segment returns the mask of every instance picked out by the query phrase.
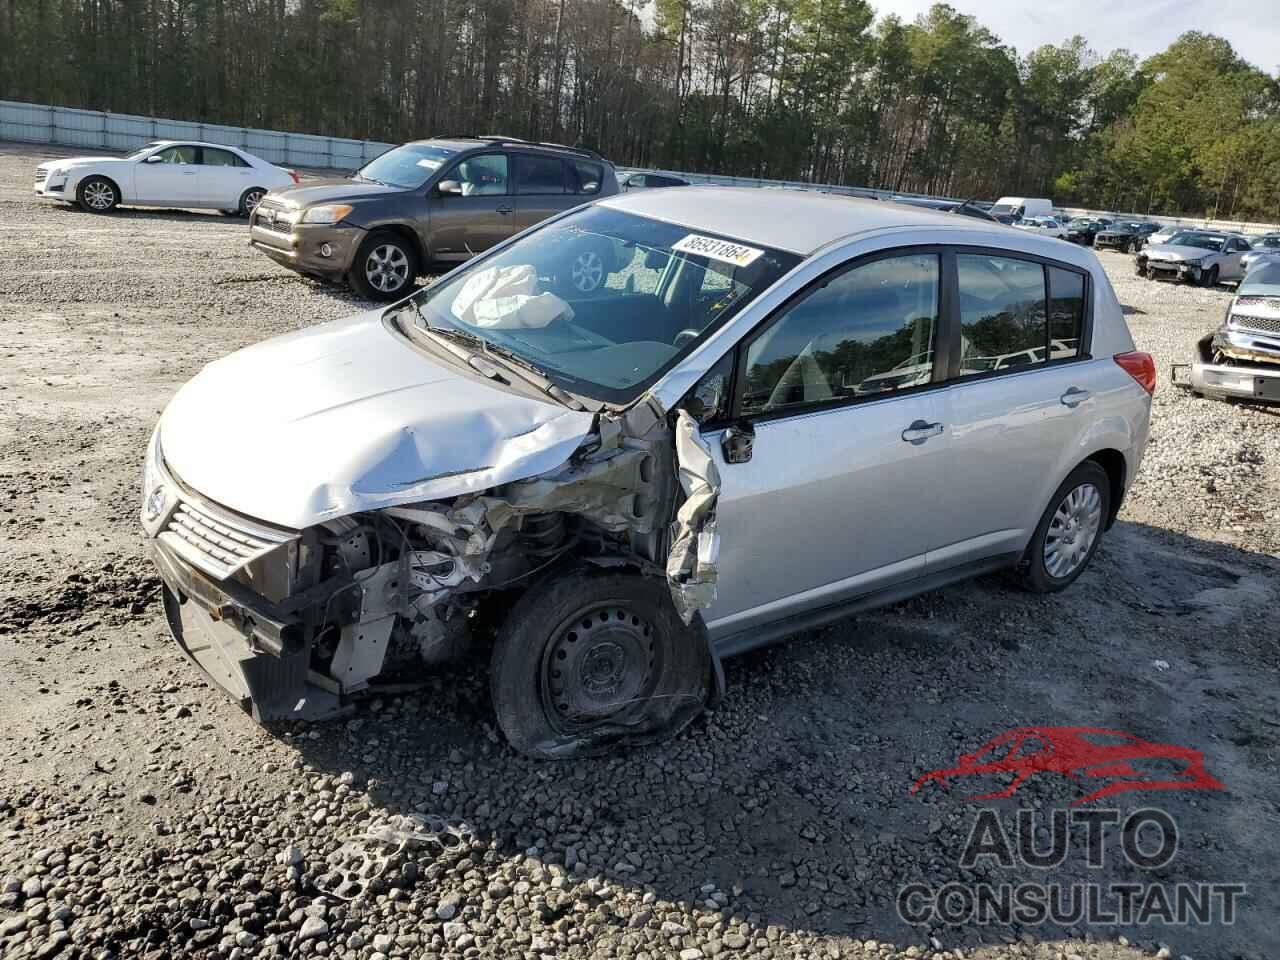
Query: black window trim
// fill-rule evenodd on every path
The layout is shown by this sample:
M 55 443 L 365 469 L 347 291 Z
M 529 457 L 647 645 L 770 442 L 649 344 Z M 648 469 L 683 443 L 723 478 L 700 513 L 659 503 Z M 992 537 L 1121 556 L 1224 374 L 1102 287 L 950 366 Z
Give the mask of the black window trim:
M 945 377 L 940 373 L 950 361 L 948 341 L 944 337 L 947 316 L 951 308 L 948 291 L 955 288 L 947 279 L 947 248 L 940 244 L 925 244 L 891 248 L 872 252 L 842 263 L 807 283 L 775 308 L 740 339 L 734 349 L 735 357 L 728 422 L 745 422 L 757 423 L 802 416 L 858 405 L 877 403 L 938 388 L 945 384 Z M 939 260 L 939 291 L 937 328 L 934 332 L 934 363 L 930 382 L 894 391 L 888 394 L 845 398 L 790 405 L 779 410 L 743 413 L 742 404 L 746 383 L 745 373 L 747 354 L 751 344 L 801 300 L 849 272 L 877 261 L 924 254 L 935 254 Z M 712 430 L 724 423 L 709 423 L 702 425 L 702 430 Z M 941 352 L 943 363 L 938 362 Z
M 713 432 L 734 423 L 757 423 L 876 403 L 947 387 L 1030 373 L 1043 369 L 1092 360 L 1093 307 L 1094 295 L 1092 274 L 1087 269 L 1047 257 L 998 247 L 956 244 L 917 244 L 872 251 L 840 264 L 802 286 L 747 331 L 733 348 L 734 361 L 730 377 L 728 413 L 700 424 L 700 431 Z M 851 270 L 879 260 L 928 253 L 938 254 L 940 261 L 939 318 L 934 337 L 934 365 L 930 382 L 880 395 L 853 397 L 793 405 L 776 411 L 744 413 L 741 406 L 746 380 L 744 375 L 747 352 L 752 342 L 800 300 Z M 1043 267 L 1046 298 L 1052 300 L 1049 268 L 1057 268 L 1082 277 L 1084 306 L 1079 349 L 1076 356 L 1045 360 L 1039 363 L 959 376 L 961 324 L 960 320 L 957 257 L 961 253 L 1004 257 L 1038 263 Z M 1046 302 L 1046 332 L 1050 329 L 1048 306 Z

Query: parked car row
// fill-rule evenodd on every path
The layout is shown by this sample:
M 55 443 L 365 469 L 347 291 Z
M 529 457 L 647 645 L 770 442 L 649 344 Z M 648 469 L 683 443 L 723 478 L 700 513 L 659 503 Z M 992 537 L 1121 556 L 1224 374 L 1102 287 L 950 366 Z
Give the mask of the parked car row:
M 1224 280 L 1240 280 L 1246 273 L 1244 258 L 1251 250 L 1250 242 L 1242 235 L 1207 230 L 1184 230 L 1172 234 L 1167 242 L 1149 245 L 1135 257 L 1135 268 L 1138 275 L 1150 279 L 1165 279 L 1213 286 Z
M 422 682 L 442 662 L 491 640 L 490 685 L 496 724 L 514 747 L 552 759 L 676 733 L 722 693 L 720 660 L 838 617 L 1004 567 L 1035 592 L 1064 590 L 1086 570 L 1138 470 L 1147 440 L 1155 372 L 1151 356 L 1135 351 L 1121 308 L 1095 255 L 1031 230 L 1013 231 L 964 209 L 944 210 L 786 190 L 703 188 L 620 190 L 611 163 L 591 151 L 503 138 L 456 137 L 403 144 L 346 179 L 281 184 L 249 209 L 252 246 L 299 273 L 342 279 L 390 305 L 255 345 L 205 366 L 167 405 L 147 447 L 139 518 L 163 585 L 164 612 L 175 643 L 256 720 L 314 719 L 341 712 L 382 682 Z M 412 282 L 428 265 L 450 271 L 426 288 Z M 121 173 L 114 202 L 139 195 Z

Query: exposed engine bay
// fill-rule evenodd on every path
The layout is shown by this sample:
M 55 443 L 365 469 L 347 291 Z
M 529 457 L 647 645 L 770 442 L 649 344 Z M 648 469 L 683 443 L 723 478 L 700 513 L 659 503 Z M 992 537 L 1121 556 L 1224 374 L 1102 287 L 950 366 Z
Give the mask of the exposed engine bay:
M 698 659 L 714 658 L 696 613 L 714 600 L 716 548 L 714 513 L 720 478 L 688 412 L 667 417 L 647 403 L 616 417 L 598 415 L 596 430 L 565 464 L 550 472 L 474 494 L 392 506 L 334 518 L 271 545 L 260 531 L 265 548 L 215 582 L 202 575 L 210 572 L 210 540 L 236 537 L 233 519 L 215 516 L 192 495 L 183 499 L 152 543 L 164 582 L 169 623 L 182 648 L 260 721 L 321 718 L 341 711 L 372 683 L 418 683 L 429 668 L 465 654 L 494 613 L 505 615 L 515 596 L 545 573 L 572 564 L 626 571 L 666 583 L 687 643 L 701 645 Z M 688 721 L 711 697 L 715 669 L 698 668 L 689 679 L 692 690 L 629 724 L 668 728 Z M 601 697 L 613 689 L 635 691 L 605 653 L 581 665 Z M 227 563 L 240 559 L 231 545 Z

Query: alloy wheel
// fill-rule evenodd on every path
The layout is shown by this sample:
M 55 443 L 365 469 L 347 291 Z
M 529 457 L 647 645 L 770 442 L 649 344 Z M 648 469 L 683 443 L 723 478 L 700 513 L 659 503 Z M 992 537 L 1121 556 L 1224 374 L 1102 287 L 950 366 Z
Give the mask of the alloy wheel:
M 392 244 L 382 244 L 372 250 L 366 262 L 366 276 L 371 286 L 383 293 L 393 293 L 408 282 L 409 261 L 407 256 L 401 248 Z
M 564 733 L 579 732 L 606 722 L 624 723 L 631 714 L 641 715 L 644 700 L 651 695 L 662 672 L 662 650 L 653 625 L 633 612 L 615 604 L 584 609 L 567 619 L 554 633 L 543 654 L 540 682 L 542 697 L 548 720 Z
M 1056 508 L 1046 533 L 1043 554 L 1044 566 L 1051 576 L 1062 580 L 1074 573 L 1088 558 L 1100 531 L 1102 515 L 1102 497 L 1094 483 L 1084 483 L 1069 491 Z
M 108 209 L 115 203 L 115 192 L 108 183 L 101 181 L 95 181 L 85 186 L 83 194 L 85 203 L 95 210 L 103 211 Z
M 264 197 L 264 192 L 255 190 L 246 194 L 244 198 L 244 210 L 246 215 L 251 215 Z
M 604 264 L 599 254 L 594 251 L 588 250 L 580 253 L 574 260 L 571 271 L 573 286 L 582 293 L 594 292 L 600 285 L 604 274 Z

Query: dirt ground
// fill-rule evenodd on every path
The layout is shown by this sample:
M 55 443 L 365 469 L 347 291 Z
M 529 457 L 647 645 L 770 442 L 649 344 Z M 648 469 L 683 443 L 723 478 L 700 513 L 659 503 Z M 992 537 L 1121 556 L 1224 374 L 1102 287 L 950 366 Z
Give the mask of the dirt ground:
M 1160 372 L 1148 460 L 1092 567 L 1069 591 L 1045 599 L 1020 592 L 998 576 L 946 589 L 727 663 L 727 701 L 670 743 L 591 760 L 539 765 L 514 754 L 495 735 L 481 656 L 436 675 L 424 690 L 372 698 L 351 717 L 303 729 L 261 730 L 199 676 L 168 639 L 136 516 L 142 456 L 147 435 L 172 392 L 206 362 L 266 337 L 361 310 L 354 295 L 297 278 L 247 248 L 245 222 L 210 213 L 128 210 L 100 217 L 31 198 L 34 164 L 57 151 L 0 144 L 0 678 L 0 957 L 50 956 L 633 957 L 1273 957 L 1280 956 L 1280 726 L 1276 604 L 1280 590 L 1280 414 L 1189 397 L 1168 384 L 1168 367 L 1220 321 L 1232 293 L 1155 284 L 1134 278 L 1130 256 L 1102 253 L 1140 348 L 1155 354 Z M 1018 726 L 1093 726 L 1197 750 L 1224 790 L 1121 793 L 1083 807 L 1167 811 L 1180 840 L 1169 864 L 1142 871 L 1120 856 L 1121 837 L 1108 834 L 1106 864 L 1090 867 L 1079 834 L 1059 867 L 959 863 L 980 809 L 993 808 L 1008 825 L 1025 809 L 1041 823 L 1092 788 L 1042 773 L 1004 800 L 970 803 L 971 784 L 909 792 L 914 779 Z M 1245 884 L 1234 923 L 905 923 L 894 906 L 904 884 Z M 406 846 L 362 896 L 327 895 L 341 844 L 413 813 L 465 820 L 465 837 L 450 847 L 400 834 Z M 236 456 L 234 432 L 207 439 Z

